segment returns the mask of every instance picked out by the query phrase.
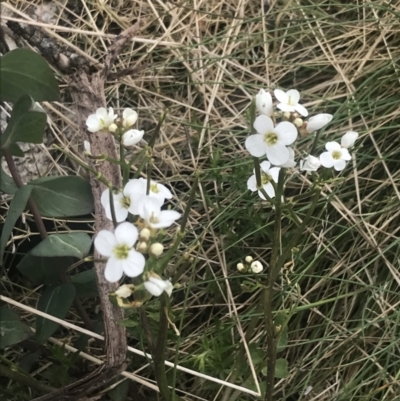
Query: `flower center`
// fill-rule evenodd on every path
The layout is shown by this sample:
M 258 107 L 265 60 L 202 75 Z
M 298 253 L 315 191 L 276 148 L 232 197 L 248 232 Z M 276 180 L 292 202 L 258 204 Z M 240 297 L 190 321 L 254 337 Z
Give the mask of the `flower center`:
M 264 172 L 262 172 L 261 177 L 261 182 L 263 186 L 267 185 L 272 179 L 272 176 L 271 175 Z
M 272 146 L 277 143 L 278 139 L 278 135 L 273 132 L 267 132 L 264 137 L 264 141 L 268 146 Z
M 156 183 L 151 183 L 150 186 L 150 191 L 154 193 L 158 193 L 159 191 L 158 187 Z
M 125 244 L 120 244 L 122 245 L 117 245 L 113 250 L 113 252 L 116 258 L 119 259 L 127 259 L 129 252 L 130 248 L 129 246 Z
M 159 219 L 157 215 L 153 212 L 150 217 L 149 220 L 149 222 L 155 224 L 159 223 Z
M 129 209 L 129 208 L 131 204 L 131 199 L 128 197 L 122 197 L 120 200 L 120 205 L 125 209 Z
M 293 101 L 292 103 L 292 98 L 290 95 L 288 98 L 288 105 L 294 106 L 295 105 Z
M 338 150 L 336 150 L 332 152 L 332 155 L 333 159 L 337 160 L 341 159 L 341 152 Z

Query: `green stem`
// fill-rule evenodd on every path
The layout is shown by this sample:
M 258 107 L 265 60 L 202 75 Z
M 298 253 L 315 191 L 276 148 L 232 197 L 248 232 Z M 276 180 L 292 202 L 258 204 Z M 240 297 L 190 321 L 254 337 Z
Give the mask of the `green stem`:
M 151 149 L 154 147 L 157 137 L 158 138 L 161 128 L 162 125 L 165 119 L 167 114 L 168 114 L 168 110 L 165 110 L 162 115 L 161 115 L 158 123 L 156 127 L 152 137 L 149 142 L 148 145 Z
M 285 177 L 285 168 L 280 169 L 278 183 L 276 192 L 275 215 L 273 241 L 266 287 L 262 293 L 262 302 L 264 309 L 264 319 L 267 342 L 267 364 L 266 387 L 265 401 L 273 401 L 275 374 L 275 370 L 277 351 L 277 337 L 272 310 L 273 296 L 273 287 L 279 272 L 278 258 L 280 257 L 281 243 L 281 229 L 282 209 L 281 200 Z

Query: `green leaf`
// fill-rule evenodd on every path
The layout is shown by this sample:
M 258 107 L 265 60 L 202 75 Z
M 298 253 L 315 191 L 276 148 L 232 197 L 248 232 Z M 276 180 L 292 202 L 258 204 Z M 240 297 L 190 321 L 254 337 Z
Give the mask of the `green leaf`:
M 46 125 L 47 117 L 43 111 L 38 111 L 32 110 L 35 105 L 33 99 L 27 95 L 20 97 L 13 108 L 10 120 L 4 133 L 1 137 L 1 148 L 6 149 L 16 142 L 38 143 L 42 143 L 44 131 Z
M 33 256 L 30 252 L 24 256 L 20 263 L 17 265 L 17 269 L 35 284 L 55 284 L 60 282 L 60 273 L 66 271 L 75 261 L 75 259 L 68 257 L 39 257 Z
M 0 100 L 5 101 L 16 102 L 19 97 L 26 94 L 30 95 L 35 101 L 54 101 L 59 100 L 59 88 L 53 72 L 44 58 L 32 51 L 27 49 L 16 49 L 2 56 L 0 66 Z
M 29 185 L 26 185 L 18 189 L 13 198 L 10 205 L 1 235 L 0 242 L 0 265 L 2 265 L 3 255 L 9 238 L 13 230 L 15 223 L 22 213 L 25 208 L 33 187 Z
M 96 278 L 95 273 L 93 269 L 84 271 L 75 275 L 71 277 L 71 283 L 73 283 L 75 287 L 77 296 L 81 298 L 84 298 L 98 296 L 98 290 L 96 282 Z
M 129 387 L 129 380 L 125 380 L 121 382 L 118 386 L 115 387 L 111 390 L 107 392 L 107 394 L 111 399 L 113 401 L 126 401 L 128 393 Z
M 0 192 L 2 192 L 8 194 L 14 194 L 17 192 L 18 188 L 14 181 L 3 169 L 0 163 Z
M 91 245 L 91 239 L 89 235 L 85 233 L 64 233 L 60 234 L 54 234 L 50 235 L 31 250 L 30 254 L 39 257 L 63 257 L 67 256 L 74 257 L 81 259 L 85 257 L 89 253 Z
M 92 213 L 94 209 L 94 202 L 90 184 L 83 179 L 77 176 L 64 176 L 60 177 L 44 177 L 32 181 L 28 184 L 35 186 L 32 195 L 42 215 L 48 217 L 66 217 L 86 215 Z
M 51 286 L 43 291 L 37 305 L 37 309 L 41 311 L 61 319 L 64 319 L 70 308 L 75 297 L 75 288 L 73 284 L 70 283 L 57 286 Z M 50 320 L 44 318 L 40 316 L 37 316 L 36 323 L 36 338 L 38 342 L 43 343 L 57 330 L 59 324 Z
M 285 378 L 289 376 L 288 363 L 289 362 L 285 359 L 281 358 L 276 360 L 275 375 L 276 378 Z
M 18 343 L 26 339 L 31 336 L 32 332 L 28 326 L 21 322 L 18 315 L 11 310 L 5 305 L 0 308 L 0 350 Z
M 9 150 L 12 156 L 21 157 L 21 158 L 25 156 L 25 155 L 21 148 L 15 143 L 14 143 L 9 146 Z M 1 153 L 1 148 L 0 151 Z

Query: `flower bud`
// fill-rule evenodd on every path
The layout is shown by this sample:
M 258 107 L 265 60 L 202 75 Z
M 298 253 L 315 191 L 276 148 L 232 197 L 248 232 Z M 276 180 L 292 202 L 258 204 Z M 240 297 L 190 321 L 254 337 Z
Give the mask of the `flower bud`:
M 282 115 L 283 120 L 285 121 L 289 121 L 291 116 L 291 113 L 289 112 L 284 112 Z
M 245 260 L 247 263 L 251 263 L 253 260 L 252 256 L 246 256 Z
M 140 142 L 143 137 L 144 133 L 143 129 L 142 131 L 135 129 L 131 129 L 129 130 L 123 134 L 122 139 L 122 144 L 127 147 L 133 146 L 134 145 Z
M 164 280 L 158 275 L 152 272 L 150 273 L 149 273 L 147 278 L 145 282 L 144 280 L 144 286 L 151 295 L 159 297 L 164 291 L 170 296 L 172 292 L 173 288 L 173 287 L 172 283 L 168 280 Z
M 321 165 L 320 159 L 311 155 L 308 155 L 305 159 L 300 161 L 300 170 L 302 171 L 313 172 L 318 170 L 318 169 Z
M 151 235 L 151 231 L 147 228 L 143 228 L 140 232 L 139 237 L 141 241 L 143 241 L 147 242 L 149 239 Z
M 332 120 L 333 116 L 330 114 L 323 113 L 312 117 L 308 120 L 306 128 L 307 132 L 310 133 L 314 132 L 320 129 L 330 122 Z
M 123 112 L 123 126 L 124 128 L 128 128 L 134 125 L 138 118 L 138 116 L 137 112 L 129 108 L 126 108 Z
M 150 248 L 149 252 L 154 256 L 158 257 L 159 256 L 163 253 L 164 247 L 161 243 L 153 243 L 150 247 Z
M 341 146 L 344 148 L 349 148 L 353 146 L 358 137 L 358 133 L 353 131 L 348 131 L 341 139 Z
M 116 295 L 121 298 L 127 298 L 132 295 L 132 290 L 134 286 L 133 285 L 129 285 L 125 284 L 121 286 L 115 291 L 115 293 Z
M 270 118 L 273 114 L 273 103 L 271 94 L 263 89 L 262 88 L 256 96 L 256 107 L 259 112 L 260 113 L 266 115 Z
M 245 270 L 245 267 L 243 263 L 238 263 L 237 266 L 237 270 L 241 272 Z
M 259 273 L 263 270 L 263 266 L 259 261 L 256 261 L 252 262 L 250 267 L 253 273 Z
M 118 126 L 114 123 L 112 123 L 108 128 L 109 132 L 115 133 L 118 129 Z
M 148 248 L 148 246 L 146 242 L 139 242 L 136 248 L 137 250 L 138 251 L 142 253 L 146 252 Z
M 298 117 L 299 118 L 295 118 L 293 122 L 293 123 L 296 127 L 301 128 L 303 125 L 304 124 L 303 119 L 302 119 Z

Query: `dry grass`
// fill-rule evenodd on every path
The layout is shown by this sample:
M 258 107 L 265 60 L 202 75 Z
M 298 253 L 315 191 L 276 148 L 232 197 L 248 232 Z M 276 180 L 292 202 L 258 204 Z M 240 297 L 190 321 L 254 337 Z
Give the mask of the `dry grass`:
M 11 1 L 3 7 L 14 12 L 11 17 L 40 26 L 72 50 L 78 52 L 94 65 L 101 63 L 114 35 L 141 19 L 144 26 L 132 45 L 118 60 L 116 70 L 134 66 L 144 67 L 137 75 L 106 84 L 109 104 L 117 108 L 132 107 L 139 111 L 139 125 L 150 134 L 163 110 L 168 108 L 169 112 L 156 147 L 155 175 L 161 182 L 169 182 L 176 196 L 174 207 L 184 210 L 195 171 L 202 171 L 199 196 L 192 210 L 183 252 L 190 251 L 197 261 L 184 277 L 173 301 L 176 323 L 182 334 L 180 340 L 171 332 L 169 360 L 173 361 L 178 341 L 177 363 L 229 382 L 234 353 L 255 310 L 258 292 L 243 293 L 235 267 L 248 253 L 267 263 L 270 250 L 273 210 L 263 209 L 245 189 L 245 182 L 253 166 L 243 146 L 248 130 L 247 110 L 252 96 L 261 88 L 296 88 L 302 93 L 303 103 L 310 111 L 334 113 L 334 120 L 322 138 L 337 138 L 348 130 L 359 131 L 361 138 L 352 166 L 322 191 L 331 204 L 321 202 L 299 252 L 295 254 L 279 284 L 281 290 L 276 299 L 276 310 L 296 308 L 289 325 L 289 346 L 281 355 L 289 360 L 291 375 L 276 385 L 280 399 L 296 400 L 398 400 L 400 392 L 399 293 L 399 147 L 398 104 L 400 40 L 399 1 L 373 2 L 287 1 L 266 3 L 240 0 L 171 2 L 157 1 L 98 0 L 74 2 L 59 0 L 54 18 L 48 23 L 38 11 L 39 23 L 32 20 L 32 7 L 39 7 L 43 1 Z M 75 168 L 51 147 L 55 142 L 79 156 L 82 148 L 76 129 L 73 105 L 68 102 L 68 88 L 62 84 L 65 103 L 46 105 L 51 119 L 48 142 L 38 150 L 44 160 L 39 167 L 40 174 L 71 174 Z M 189 393 L 188 399 L 220 400 L 255 399 L 243 392 L 227 393 L 224 386 L 177 372 L 176 387 Z M 255 390 L 252 368 L 260 381 L 264 340 L 261 323 L 248 348 L 249 366 L 244 367 L 236 384 Z M 2 277 L 2 293 L 26 305 L 35 306 L 40 288 L 23 288 L 9 278 Z M 22 224 L 13 236 L 17 251 L 35 234 Z M 287 192 L 288 196 L 309 185 L 307 177 L 296 173 Z M 67 343 L 78 334 L 71 330 L 58 333 L 57 338 Z M 130 372 L 147 364 L 145 359 L 136 356 Z M 132 343 L 140 348 L 140 331 L 132 330 Z M 305 202 L 296 206 L 300 217 L 308 210 Z M 305 139 L 296 150 L 299 156 L 308 147 Z M 151 380 L 151 369 L 146 368 L 140 374 Z M 68 222 L 56 221 L 54 227 L 64 227 Z M 87 351 L 100 357 L 94 346 Z M 158 304 L 152 303 L 147 309 L 155 311 Z M 72 311 L 67 321 L 77 320 Z M 313 387 L 307 396 L 303 395 L 308 386 Z M 30 312 L 22 317 L 32 321 Z

